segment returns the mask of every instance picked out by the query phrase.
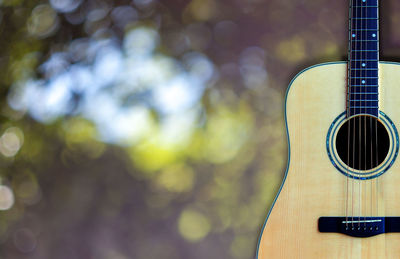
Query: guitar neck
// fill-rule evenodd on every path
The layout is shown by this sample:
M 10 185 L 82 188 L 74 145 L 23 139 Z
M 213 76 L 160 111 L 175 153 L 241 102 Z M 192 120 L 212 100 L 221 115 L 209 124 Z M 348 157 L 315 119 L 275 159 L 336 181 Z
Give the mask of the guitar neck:
M 379 113 L 378 78 L 379 44 L 379 23 L 378 0 L 350 0 L 349 25 L 349 42 L 348 65 L 347 115 L 347 117 L 360 114 L 368 114 L 377 117 Z

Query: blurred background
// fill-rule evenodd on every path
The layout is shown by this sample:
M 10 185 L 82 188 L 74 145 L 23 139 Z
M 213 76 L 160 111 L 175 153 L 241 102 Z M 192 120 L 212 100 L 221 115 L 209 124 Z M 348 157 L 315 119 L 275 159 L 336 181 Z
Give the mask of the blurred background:
M 0 258 L 11 259 L 37 258 L 72 259 L 145 259 L 152 258 L 175 259 L 250 259 L 254 257 L 261 227 L 281 182 L 286 167 L 287 147 L 283 116 L 284 93 L 292 77 L 303 68 L 320 62 L 346 60 L 348 1 L 307 0 L 19 0 L 0 0 Z M 381 39 L 382 59 L 395 60 L 400 54 L 400 1 L 390 0 L 381 4 Z

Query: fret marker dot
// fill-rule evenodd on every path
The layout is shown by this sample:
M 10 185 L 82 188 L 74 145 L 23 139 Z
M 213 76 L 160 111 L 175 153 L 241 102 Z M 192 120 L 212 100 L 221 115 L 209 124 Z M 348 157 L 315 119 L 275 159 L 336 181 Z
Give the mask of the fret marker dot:
M 362 80 L 362 84 L 365 84 L 366 81 L 364 80 Z
M 365 67 L 367 65 L 364 63 L 362 63 L 362 67 Z
M 375 39 L 376 35 L 375 33 L 371 35 L 373 36 L 371 37 L 374 37 Z
M 356 36 L 356 34 L 352 34 L 352 37 L 355 38 Z

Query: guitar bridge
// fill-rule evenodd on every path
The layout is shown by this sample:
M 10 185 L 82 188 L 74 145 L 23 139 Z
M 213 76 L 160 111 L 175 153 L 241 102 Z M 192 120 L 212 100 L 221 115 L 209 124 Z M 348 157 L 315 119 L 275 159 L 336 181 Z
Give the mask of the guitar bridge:
M 400 217 L 364 217 L 354 216 L 352 217 L 320 217 L 318 221 L 318 228 L 319 232 L 324 233 L 339 233 L 354 237 L 358 237 L 362 238 L 375 236 L 383 233 L 400 232 Z

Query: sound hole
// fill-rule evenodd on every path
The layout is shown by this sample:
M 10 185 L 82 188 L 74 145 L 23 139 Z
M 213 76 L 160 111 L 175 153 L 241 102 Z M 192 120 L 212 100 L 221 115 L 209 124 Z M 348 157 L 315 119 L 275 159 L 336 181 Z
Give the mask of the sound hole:
M 385 159 L 388 153 L 390 144 L 389 135 L 386 129 L 382 123 L 374 117 L 370 116 L 360 115 L 352 118 L 346 121 L 340 128 L 336 137 L 336 146 L 338 155 L 345 164 L 351 168 L 358 170 L 368 170 L 379 166 Z

